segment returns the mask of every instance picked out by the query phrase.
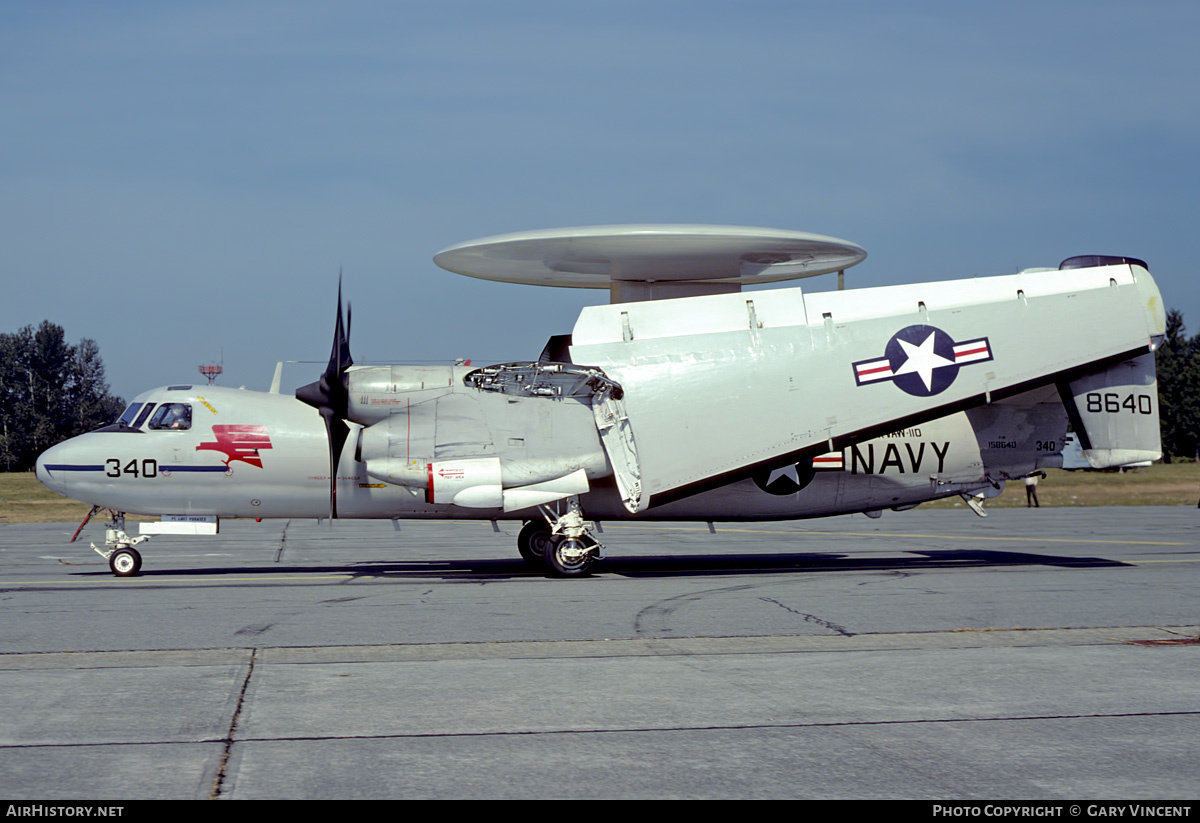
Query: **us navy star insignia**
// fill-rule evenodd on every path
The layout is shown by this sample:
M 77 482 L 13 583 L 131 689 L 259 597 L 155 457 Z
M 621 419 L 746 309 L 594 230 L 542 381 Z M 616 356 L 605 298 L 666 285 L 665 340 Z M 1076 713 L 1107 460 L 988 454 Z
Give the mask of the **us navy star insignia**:
M 914 325 L 902 329 L 892 336 L 885 348 L 883 357 L 853 363 L 856 382 L 858 386 L 889 380 L 903 391 L 911 395 L 925 397 L 938 394 L 947 389 L 956 379 L 959 369 L 965 365 L 992 360 L 993 356 L 987 337 L 957 342 L 946 332 L 936 327 L 925 325 Z
M 788 478 L 798 486 L 801 484 L 796 464 L 790 464 L 788 465 L 771 471 L 766 482 L 768 486 L 774 484 L 779 478 Z
M 934 351 L 936 331 L 931 331 L 924 341 L 918 347 L 902 339 L 896 339 L 906 354 L 907 358 L 901 366 L 892 373 L 896 376 L 912 373 L 917 374 L 923 382 L 928 392 L 932 393 L 933 383 L 933 371 L 938 368 L 956 365 L 955 361 L 939 355 Z

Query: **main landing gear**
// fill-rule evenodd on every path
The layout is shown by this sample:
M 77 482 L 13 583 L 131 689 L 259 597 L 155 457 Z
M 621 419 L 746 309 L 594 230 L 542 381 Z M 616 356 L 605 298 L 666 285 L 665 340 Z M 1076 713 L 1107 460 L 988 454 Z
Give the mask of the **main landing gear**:
M 527 522 L 518 535 L 518 549 L 523 559 L 532 565 L 545 566 L 558 576 L 585 576 L 593 562 L 603 558 L 603 547 L 591 534 L 591 524 L 583 520 L 577 497 L 570 497 L 567 501 L 567 511 L 559 516 L 543 505 L 544 520 L 535 520 Z
M 125 531 L 124 513 L 114 511 L 110 522 L 106 528 L 105 551 L 92 543 L 90 547 L 108 561 L 111 572 L 118 577 L 131 577 L 137 575 L 142 565 L 142 557 L 135 547 L 149 539 L 151 535 L 142 535 L 135 538 L 128 535 Z

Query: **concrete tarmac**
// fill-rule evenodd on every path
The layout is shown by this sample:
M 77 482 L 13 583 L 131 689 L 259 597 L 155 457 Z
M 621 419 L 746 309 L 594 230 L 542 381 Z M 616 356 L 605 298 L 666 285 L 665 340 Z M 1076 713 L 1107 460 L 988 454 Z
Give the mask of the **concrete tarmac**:
M 157 537 L 142 547 L 146 563 L 138 578 L 116 579 L 87 543 L 104 539 L 98 522 L 68 545 L 74 524 L 0 525 L 0 689 L 0 796 L 15 800 L 130 800 L 144 798 L 832 798 L 1184 800 L 1200 797 L 1200 635 L 1197 509 L 1134 508 L 997 510 L 984 520 L 963 511 L 914 511 L 866 517 L 751 524 L 608 524 L 601 538 L 609 555 L 588 579 L 555 579 L 522 563 L 515 550 L 516 525 L 467 522 L 389 522 L 226 521 L 218 537 Z

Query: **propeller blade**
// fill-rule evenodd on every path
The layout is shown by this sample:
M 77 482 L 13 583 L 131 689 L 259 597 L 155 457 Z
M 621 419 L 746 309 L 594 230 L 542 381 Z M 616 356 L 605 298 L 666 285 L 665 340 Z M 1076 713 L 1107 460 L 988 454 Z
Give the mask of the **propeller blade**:
M 338 302 L 334 341 L 329 365 L 326 370 L 326 377 L 332 373 L 340 374 L 354 364 L 349 349 L 349 318 L 343 326 L 342 296 L 341 279 L 339 274 Z
M 337 488 L 336 484 L 337 472 L 342 451 L 349 434 L 349 427 L 344 421 L 329 414 L 323 408 L 322 415 L 325 420 L 327 435 L 329 441 L 330 463 L 330 519 L 337 519 Z
M 336 495 L 337 470 L 343 448 L 349 434 L 349 428 L 345 421 L 348 414 L 349 393 L 345 373 L 353 363 L 349 345 L 349 314 L 343 324 L 341 275 L 339 271 L 338 300 L 334 336 L 329 363 L 319 380 L 301 387 L 295 393 L 296 398 L 317 409 L 325 422 L 330 458 L 330 520 L 337 518 Z

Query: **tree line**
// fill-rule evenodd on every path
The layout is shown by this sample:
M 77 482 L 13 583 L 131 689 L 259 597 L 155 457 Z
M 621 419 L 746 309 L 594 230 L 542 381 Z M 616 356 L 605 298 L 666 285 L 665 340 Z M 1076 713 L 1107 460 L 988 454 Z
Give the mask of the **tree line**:
M 0 465 L 7 471 L 29 470 L 41 452 L 64 439 L 107 425 L 118 417 L 126 403 L 119 397 L 110 395 L 98 347 L 93 340 L 85 338 L 75 345 L 67 344 L 63 328 L 46 320 L 36 329 L 29 325 L 14 334 L 0 333 Z M 1200 459 L 1200 334 L 1188 337 L 1181 312 L 1171 309 L 1167 314 L 1166 336 L 1155 352 L 1164 458 L 1167 463 L 1174 458 Z
M 37 327 L 27 326 L 13 334 L 0 333 L 0 465 L 7 471 L 29 470 L 41 452 L 62 440 L 109 424 L 119 416 L 125 404 L 121 398 L 110 395 L 98 346 L 93 340 L 85 338 L 75 345 L 67 344 L 63 328 L 46 320 Z
M 1166 335 L 1155 354 L 1160 410 L 1164 463 L 1180 457 L 1200 460 L 1200 334 L 1187 337 L 1182 313 L 1171 309 L 1167 314 Z

